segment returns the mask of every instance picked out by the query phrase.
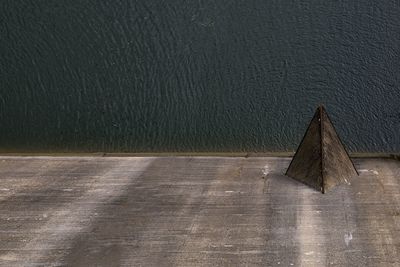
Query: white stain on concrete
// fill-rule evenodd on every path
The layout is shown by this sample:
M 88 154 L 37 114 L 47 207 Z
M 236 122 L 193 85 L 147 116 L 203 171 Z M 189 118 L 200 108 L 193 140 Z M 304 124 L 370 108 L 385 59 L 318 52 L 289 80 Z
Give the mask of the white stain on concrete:
M 379 175 L 379 172 L 375 170 L 371 169 L 362 169 L 358 170 L 360 173 L 365 172 L 370 172 L 376 175 Z
M 351 231 L 350 233 L 346 233 L 344 236 L 344 239 L 346 246 L 349 246 L 350 242 L 353 238 Z
M 263 176 L 263 177 L 267 177 L 268 173 L 269 175 L 270 169 L 268 165 L 267 166 L 266 164 L 262 170 Z
M 73 190 L 74 189 L 66 188 L 61 191 L 69 192 L 72 192 Z
M 128 159 L 122 159 L 108 172 L 100 177 L 87 188 L 85 194 L 67 205 L 60 207 L 50 215 L 46 213 L 42 215 L 45 219 L 49 215 L 49 220 L 40 228 L 34 231 L 36 234 L 30 237 L 23 246 L 12 252 L 7 253 L 0 256 L 0 260 L 9 261 L 13 259 L 18 259 L 22 266 L 29 266 L 32 262 L 39 263 L 43 260 L 49 258 L 49 254 L 56 250 L 61 250 L 70 247 L 74 238 L 91 227 L 91 223 L 95 217 L 94 215 L 105 203 L 113 201 L 125 193 L 128 189 L 128 185 L 142 174 L 155 158 L 137 158 L 133 161 Z M 60 254 L 58 258 L 64 256 Z
M 301 191 L 301 205 L 299 205 L 298 216 L 299 217 L 297 226 L 298 232 L 298 240 L 300 249 L 300 253 L 299 266 L 319 266 L 318 261 L 322 260 L 323 262 L 325 259 L 325 251 L 320 244 L 324 243 L 324 235 L 319 231 L 315 231 L 323 224 L 320 212 L 311 200 L 312 189 L 308 190 Z

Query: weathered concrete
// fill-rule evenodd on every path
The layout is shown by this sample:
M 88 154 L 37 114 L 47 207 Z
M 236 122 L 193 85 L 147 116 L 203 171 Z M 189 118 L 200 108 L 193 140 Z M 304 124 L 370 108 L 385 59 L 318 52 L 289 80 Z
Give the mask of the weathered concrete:
M 157 158 L 43 157 L 0 157 L 0 266 L 400 266 L 400 162 L 392 159 L 356 159 L 355 164 L 361 175 L 353 179 L 351 185 L 339 185 L 324 195 L 283 175 L 291 158 L 261 158 L 187 157 Z

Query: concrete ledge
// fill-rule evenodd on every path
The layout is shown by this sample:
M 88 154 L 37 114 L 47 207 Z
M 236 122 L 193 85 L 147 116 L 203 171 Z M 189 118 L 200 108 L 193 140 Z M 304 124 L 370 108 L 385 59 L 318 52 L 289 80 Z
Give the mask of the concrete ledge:
M 400 162 L 389 158 L 358 158 L 353 161 L 361 175 L 351 180 L 351 185 L 339 185 L 324 195 L 284 175 L 291 159 L 281 157 L 101 157 L 10 157 L 0 157 L 0 266 L 196 266 L 400 266 L 399 234 L 400 226 Z
M 94 153 L 76 152 L 57 152 L 53 153 L 47 152 L 0 152 L 0 156 L 11 156 L 26 157 L 41 156 L 64 157 L 136 157 L 206 157 L 246 157 L 244 158 L 253 157 L 292 157 L 295 153 L 294 151 L 290 152 L 155 152 L 121 153 L 93 152 Z M 349 153 L 352 158 L 387 158 L 400 159 L 400 154 L 384 153 L 355 152 L 353 153 Z

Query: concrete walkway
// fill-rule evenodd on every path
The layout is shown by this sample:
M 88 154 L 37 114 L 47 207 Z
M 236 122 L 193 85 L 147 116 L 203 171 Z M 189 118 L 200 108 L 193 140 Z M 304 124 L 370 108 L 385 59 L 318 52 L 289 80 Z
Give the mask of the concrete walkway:
M 0 266 L 230 266 L 400 266 L 400 162 L 390 159 L 356 159 L 355 164 L 361 175 L 351 181 L 351 185 L 341 185 L 324 195 L 283 175 L 291 158 L 258 157 L 254 158 L 202 157 L 141 158 L 61 157 L 0 157 Z

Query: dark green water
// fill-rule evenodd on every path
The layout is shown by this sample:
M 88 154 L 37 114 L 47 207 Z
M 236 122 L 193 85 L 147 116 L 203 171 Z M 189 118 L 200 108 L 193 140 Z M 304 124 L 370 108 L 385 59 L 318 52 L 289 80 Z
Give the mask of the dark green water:
M 344 142 L 351 151 L 388 152 L 400 152 L 400 1 L 223 1 L 180 1 L 176 0 L 108 1 L 83 0 L 61 1 L 31 1 L 1 0 L 0 6 L 0 150 L 28 151 L 284 151 L 296 148 L 317 105 L 324 103 Z

